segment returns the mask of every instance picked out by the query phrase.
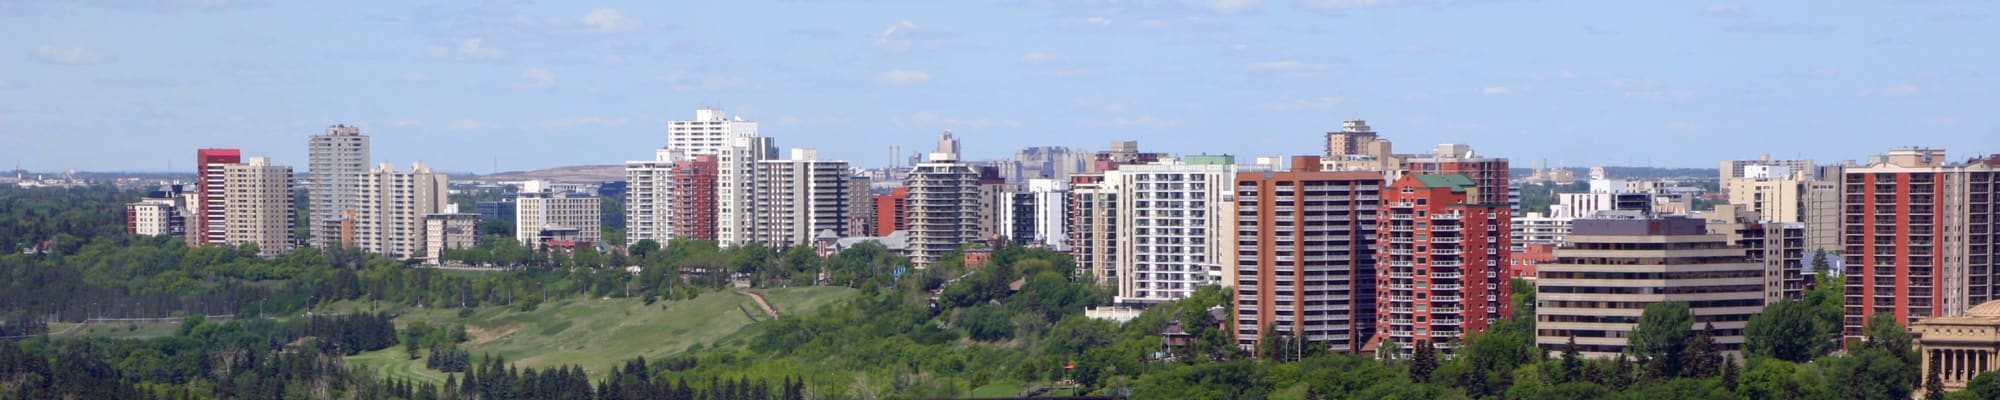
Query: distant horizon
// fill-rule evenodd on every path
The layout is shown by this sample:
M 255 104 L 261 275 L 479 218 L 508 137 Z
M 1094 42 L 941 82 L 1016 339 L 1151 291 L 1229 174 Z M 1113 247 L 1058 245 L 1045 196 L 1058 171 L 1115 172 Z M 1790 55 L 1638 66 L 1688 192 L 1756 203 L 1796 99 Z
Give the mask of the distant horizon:
M 526 170 L 545 165 L 600 165 L 647 159 L 666 142 L 666 121 L 692 119 L 697 107 L 712 106 L 753 121 L 782 148 L 813 147 L 824 157 L 872 167 L 931 147 L 938 132 L 955 131 L 968 158 L 996 159 L 1028 145 L 1097 149 L 1117 140 L 1137 140 L 1148 153 L 1314 154 L 1343 120 L 1364 119 L 1403 153 L 1420 153 L 1439 143 L 1459 143 L 1524 164 L 1697 166 L 1760 155 L 1821 160 L 1857 159 L 1903 145 L 1943 148 L 1956 157 L 2000 152 L 2000 53 L 1975 51 L 2000 34 L 1994 3 L 1937 1 L 1872 2 L 1829 7 L 1817 2 L 1500 2 L 1274 0 L 895 2 L 768 1 L 665 3 L 611 0 L 599 3 L 361 4 L 292 2 L 13 2 L 0 4 L 0 87 L 0 149 L 23 149 L 0 159 L 44 170 L 172 170 L 190 164 L 196 148 L 225 146 L 294 166 L 306 164 L 306 138 L 336 123 L 357 126 L 374 140 L 372 160 L 456 170 Z

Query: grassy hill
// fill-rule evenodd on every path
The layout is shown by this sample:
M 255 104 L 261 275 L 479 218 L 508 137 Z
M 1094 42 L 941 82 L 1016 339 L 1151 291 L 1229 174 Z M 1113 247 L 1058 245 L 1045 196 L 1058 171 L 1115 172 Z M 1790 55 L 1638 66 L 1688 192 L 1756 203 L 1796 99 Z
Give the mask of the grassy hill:
M 401 309 L 403 315 L 396 320 L 399 326 L 421 321 L 436 327 L 464 323 L 471 340 L 461 345 L 474 355 L 489 354 L 504 356 L 512 364 L 527 367 L 579 365 L 596 377 L 623 361 L 640 355 L 653 360 L 685 351 L 695 346 L 709 346 L 753 324 L 752 314 L 759 320 L 767 320 L 750 297 L 730 292 L 712 292 L 691 300 L 663 302 L 648 306 L 636 299 L 592 299 L 578 298 L 549 301 L 534 311 L 522 312 L 510 307 L 481 307 L 469 317 L 460 318 L 456 309 Z M 838 286 L 760 290 L 783 317 L 807 312 L 856 295 L 856 291 Z M 424 368 L 422 360 L 409 360 L 401 347 L 349 357 L 350 364 L 376 369 L 379 374 L 420 381 L 442 382 L 444 375 Z M 335 309 L 358 309 L 366 306 L 351 303 L 335 305 Z

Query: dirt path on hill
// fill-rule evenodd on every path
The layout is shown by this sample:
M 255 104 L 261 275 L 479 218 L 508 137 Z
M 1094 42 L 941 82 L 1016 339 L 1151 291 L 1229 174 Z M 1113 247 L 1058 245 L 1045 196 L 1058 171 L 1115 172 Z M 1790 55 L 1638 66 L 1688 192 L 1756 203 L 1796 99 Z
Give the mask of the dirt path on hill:
M 751 297 L 766 314 L 773 318 L 777 318 L 779 315 L 777 311 L 773 308 L 761 294 L 751 291 L 740 290 L 736 293 Z

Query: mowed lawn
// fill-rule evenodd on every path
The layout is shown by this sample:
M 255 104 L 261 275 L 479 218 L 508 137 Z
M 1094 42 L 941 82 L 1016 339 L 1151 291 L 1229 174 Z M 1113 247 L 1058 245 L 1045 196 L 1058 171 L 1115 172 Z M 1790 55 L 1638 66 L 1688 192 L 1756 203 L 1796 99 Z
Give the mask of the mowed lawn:
M 406 351 L 401 346 L 393 348 L 363 353 L 345 358 L 349 366 L 373 370 L 378 378 L 390 378 L 403 380 L 412 383 L 424 383 L 443 384 L 446 380 L 447 373 L 437 371 L 425 367 L 425 360 L 421 358 L 414 360 L 408 359 Z M 420 352 L 420 356 L 426 356 L 425 352 Z
M 510 364 L 527 367 L 580 365 L 595 377 L 636 356 L 659 360 L 697 345 L 710 346 L 753 323 L 745 309 L 761 320 L 767 319 L 751 298 L 728 291 L 706 293 L 693 300 L 661 301 L 649 306 L 637 299 L 599 299 L 575 298 L 547 301 L 534 311 L 522 312 L 510 306 L 481 306 L 471 317 L 459 318 L 457 309 L 400 309 L 403 314 L 395 321 L 401 326 L 420 321 L 435 326 L 465 324 L 471 341 L 461 345 L 478 359 L 482 353 L 503 356 Z M 759 289 L 783 317 L 804 313 L 856 295 L 856 290 L 838 287 Z M 369 365 L 389 376 L 405 376 L 398 364 L 410 364 L 426 373 L 421 360 L 408 360 L 401 347 L 348 358 L 353 363 Z M 437 374 L 435 380 L 441 383 L 443 374 Z M 352 310 L 356 305 L 339 305 Z

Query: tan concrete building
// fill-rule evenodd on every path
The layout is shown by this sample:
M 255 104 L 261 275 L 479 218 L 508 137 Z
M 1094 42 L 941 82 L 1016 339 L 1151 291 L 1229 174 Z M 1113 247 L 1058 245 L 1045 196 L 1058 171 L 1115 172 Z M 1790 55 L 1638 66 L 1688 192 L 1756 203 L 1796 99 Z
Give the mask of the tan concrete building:
M 261 256 L 269 257 L 287 253 L 295 247 L 293 231 L 294 225 L 293 169 L 289 166 L 273 165 L 267 157 L 252 157 L 246 163 L 225 165 L 223 188 L 227 192 L 226 205 L 224 212 L 225 242 L 230 245 L 255 244 Z
M 1964 315 L 1926 318 L 1910 325 L 1910 329 L 1915 337 L 1916 346 L 1922 355 L 1923 376 L 1928 377 L 1932 372 L 1933 360 L 1937 360 L 1938 374 L 1947 392 L 1961 390 L 1979 374 L 2000 369 L 2000 301 L 1992 301 L 1970 308 Z M 1922 386 L 1918 385 L 1918 394 L 1922 395 Z
M 1071 189 L 1067 203 L 1068 217 L 1065 230 L 1069 236 L 1069 252 L 1076 261 L 1081 273 L 1101 285 L 1115 285 L 1118 279 L 1117 258 L 1118 227 L 1117 227 L 1119 179 L 1107 179 L 1116 174 L 1115 170 L 1097 174 L 1077 174 L 1071 176 Z
M 441 263 L 443 251 L 472 247 L 477 232 L 478 214 L 462 213 L 437 213 L 423 215 L 423 247 L 422 258 L 427 264 L 436 265 Z
M 389 163 L 385 163 L 367 173 L 361 182 L 360 199 L 354 231 L 355 245 L 364 251 L 395 258 L 414 258 L 426 245 L 424 238 L 424 215 L 444 212 L 449 203 L 449 192 L 446 174 L 434 172 L 422 163 L 414 164 L 411 173 L 398 172 Z
M 781 248 L 810 243 L 819 232 L 829 230 L 839 233 L 849 232 L 852 188 L 849 183 L 853 174 L 847 161 L 818 160 L 813 149 L 793 149 L 789 159 L 760 161 L 756 163 L 753 180 L 755 196 L 752 205 L 752 223 L 748 228 L 748 240 L 760 242 L 767 246 Z
M 970 164 L 960 162 L 948 153 L 931 153 L 929 162 L 918 164 L 912 168 L 905 182 L 908 192 L 906 223 L 909 234 L 909 247 L 911 262 L 918 269 L 926 268 L 943 256 L 957 250 L 964 244 L 978 239 L 980 204 L 978 174 Z
M 1326 148 L 1321 161 L 1321 169 L 1329 171 L 1393 171 L 1401 168 L 1401 158 L 1393 153 L 1393 145 L 1389 140 L 1381 138 L 1367 124 L 1365 120 L 1349 120 L 1343 122 L 1341 131 L 1326 133 Z
M 598 197 L 582 194 L 573 194 L 561 192 L 529 192 L 519 194 L 516 203 L 516 239 L 524 246 L 534 248 L 541 244 L 542 231 L 575 229 L 575 241 L 588 241 L 594 243 L 601 242 L 601 202 Z
M 1623 354 L 1646 306 L 1656 303 L 1674 301 L 1689 303 L 1696 330 L 1712 323 L 1717 331 L 1716 341 L 1728 352 L 1739 352 L 1745 340 L 1742 332 L 1750 316 L 1762 310 L 1766 296 L 1765 266 L 1747 259 L 1744 248 L 1732 244 L 1726 235 L 1708 232 L 1704 220 L 1676 216 L 1656 217 L 1629 211 L 1606 211 L 1590 218 L 1576 220 L 1566 243 L 1555 250 L 1556 260 L 1537 264 L 1536 345 L 1547 352 L 1559 352 L 1573 336 L 1585 356 L 1601 358 Z
M 1834 182 L 1813 178 L 1813 170 L 1794 170 L 1787 166 L 1751 165 L 1742 167 L 1741 176 L 1722 180 L 1721 187 L 1729 203 L 1744 206 L 1746 210 L 1760 215 L 1763 221 L 1783 223 L 1804 223 L 1808 237 L 1806 247 L 1810 250 L 1835 251 L 1839 250 L 1840 212 L 1840 186 Z

